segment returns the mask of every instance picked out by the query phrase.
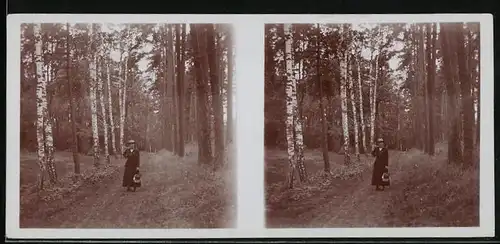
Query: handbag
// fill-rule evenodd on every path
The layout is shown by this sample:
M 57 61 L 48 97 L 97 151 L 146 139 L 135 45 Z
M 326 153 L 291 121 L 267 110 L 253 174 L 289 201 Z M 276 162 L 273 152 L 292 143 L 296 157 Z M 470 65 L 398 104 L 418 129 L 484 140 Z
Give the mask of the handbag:
M 389 182 L 390 182 L 390 176 L 388 172 L 386 172 L 382 174 L 382 182 L 386 183 Z
M 133 177 L 133 182 L 136 184 L 140 184 L 141 182 L 141 177 L 140 173 L 136 173 Z

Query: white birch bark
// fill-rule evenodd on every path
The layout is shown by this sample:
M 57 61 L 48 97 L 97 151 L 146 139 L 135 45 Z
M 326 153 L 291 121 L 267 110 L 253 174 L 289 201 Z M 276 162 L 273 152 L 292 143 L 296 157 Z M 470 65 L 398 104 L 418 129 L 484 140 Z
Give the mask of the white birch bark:
M 104 91 L 103 86 L 104 88 L 104 83 L 103 79 L 99 79 L 98 82 L 98 91 L 100 99 L 102 119 L 103 123 L 104 149 L 104 158 L 106 163 L 109 163 L 109 156 L 108 137 L 108 131 L 107 116 L 104 95 Z
M 355 94 L 355 90 L 352 77 L 352 68 L 353 67 L 349 68 L 347 84 L 350 91 L 350 98 L 352 107 L 353 115 L 353 121 L 354 125 L 353 126 L 354 132 L 354 136 L 355 146 L 354 144 L 356 158 L 359 159 L 359 144 L 358 123 L 358 119 L 356 105 Z
M 94 166 L 99 166 L 99 138 L 98 129 L 97 106 L 96 85 L 97 79 L 97 75 L 96 58 L 95 51 L 91 48 L 89 48 L 89 52 L 90 60 L 89 64 L 90 74 L 90 98 L 91 116 L 92 128 L 93 144 L 93 148 Z M 94 24 L 91 24 L 89 31 L 89 35 L 91 39 L 91 43 L 95 45 L 95 36 L 94 38 L 95 33 L 93 32 Z M 92 47 L 92 45 L 89 46 Z
M 123 96 L 124 82 L 122 76 L 123 72 L 123 50 L 122 48 L 120 56 L 119 69 L 119 78 L 118 85 L 119 89 L 118 93 L 119 109 L 119 140 L 120 156 L 124 151 L 124 147 L 123 128 L 123 124 L 124 120 L 123 109 L 124 106 L 123 101 Z
M 108 110 L 110 125 L 111 139 L 111 143 L 112 153 L 116 155 L 117 153 L 116 147 L 115 128 L 114 120 L 113 115 L 113 108 L 112 104 L 113 102 L 111 88 L 111 82 L 110 67 L 109 62 L 110 61 L 106 62 L 107 70 L 107 75 L 108 101 Z
M 372 64 L 373 58 L 373 49 L 371 55 L 371 56 L 369 64 L 370 65 L 369 72 L 370 81 L 369 84 L 369 95 L 370 115 L 370 144 L 373 149 L 374 145 L 374 141 L 375 143 L 374 134 L 374 128 L 373 124 L 374 118 L 374 107 L 373 103 L 374 85 L 374 81 Z
M 286 84 L 285 88 L 286 96 L 286 130 L 287 146 L 289 169 L 288 187 L 293 188 L 294 176 L 296 169 L 295 145 L 294 136 L 294 99 L 296 101 L 296 97 L 294 96 L 293 81 L 294 77 L 293 72 L 293 61 L 291 56 L 292 40 L 288 37 L 291 33 L 290 34 L 291 24 L 284 24 L 285 42 L 285 61 L 287 76 Z
M 378 70 L 379 62 L 378 63 L 379 55 L 378 53 L 375 58 L 375 76 L 372 82 L 371 92 L 372 94 L 370 103 L 371 105 L 371 116 L 370 120 L 371 134 L 371 145 L 374 146 L 375 144 L 375 127 L 376 111 L 377 91 Z
M 341 83 L 340 86 L 342 120 L 343 136 L 344 142 L 343 146 L 344 154 L 344 163 L 349 165 L 350 161 L 350 153 L 349 144 L 350 140 L 349 136 L 347 102 L 347 93 L 346 89 L 348 76 L 348 65 L 347 58 L 348 60 L 348 55 L 347 51 L 342 55 L 340 47 L 337 52 L 340 60 Z M 340 34 L 342 39 L 344 39 L 342 35 L 346 35 L 346 27 L 344 24 L 341 29 L 343 29 Z
M 49 177 L 50 183 L 55 184 L 57 181 L 57 174 L 55 166 L 54 157 L 54 146 L 53 133 L 52 126 L 53 120 L 49 111 L 49 99 L 47 91 L 47 87 L 49 83 L 53 80 L 54 76 L 54 69 L 51 60 L 48 60 L 46 67 L 46 71 L 47 77 L 44 79 L 45 83 L 45 89 L 44 87 L 45 93 L 46 105 L 44 108 L 44 128 L 45 144 L 46 162 L 47 170 Z M 51 54 L 55 53 L 55 45 L 49 41 L 47 44 L 47 49 Z
M 127 57 L 125 59 L 125 65 L 123 83 L 123 89 L 122 108 L 121 106 L 122 111 L 120 115 L 120 136 L 122 152 L 123 152 L 124 144 L 124 129 L 126 121 L 126 105 L 127 107 L 126 101 L 127 89 L 128 69 L 128 65 L 129 57 L 130 53 L 127 53 Z
M 54 157 L 54 145 L 52 125 L 52 119 L 48 111 L 48 107 L 47 98 L 46 99 L 46 104 L 44 108 L 44 123 L 45 141 L 46 161 L 47 169 L 49 177 L 51 183 L 54 184 L 57 182 L 57 174 L 55 166 Z M 45 87 L 45 96 L 47 96 L 47 90 Z M 44 84 L 47 85 L 47 82 Z
M 297 166 L 299 173 L 299 177 L 301 181 L 305 181 L 307 177 L 306 174 L 304 162 L 303 141 L 303 124 L 301 119 L 297 102 L 297 91 L 296 80 L 293 80 L 293 94 L 295 95 L 293 101 L 294 110 L 293 111 L 294 117 L 294 121 L 295 139 L 294 137 L 296 156 Z
M 302 69 L 301 62 L 296 63 L 293 50 L 291 50 L 290 55 L 292 62 L 292 73 L 291 80 L 292 78 L 293 95 L 292 104 L 293 102 L 294 134 L 295 157 L 296 159 L 296 167 L 298 170 L 300 182 L 305 182 L 307 177 L 304 163 L 303 142 L 303 125 L 301 116 L 298 105 L 297 82 L 297 77 L 295 71 L 297 70 L 299 80 L 302 79 Z M 294 39 L 291 39 L 291 47 L 294 47 L 293 43 Z M 291 25 L 289 30 L 291 36 Z M 298 66 L 295 70 L 294 68 Z
M 362 149 L 365 153 L 368 151 L 366 145 L 366 126 L 364 118 L 363 99 L 362 81 L 361 78 L 361 70 L 360 65 L 361 67 L 361 63 L 358 58 L 357 60 L 357 65 L 358 77 L 357 82 L 358 80 L 359 99 L 360 119 L 361 126 L 362 140 Z
M 36 93 L 37 101 L 36 99 L 37 109 L 37 120 L 36 127 L 37 139 L 38 149 L 37 147 L 38 164 L 40 168 L 40 172 L 38 177 L 38 181 L 39 189 L 43 189 L 44 185 L 44 177 L 46 173 L 46 157 L 45 153 L 44 122 L 45 117 L 44 112 L 46 109 L 47 104 L 46 95 L 46 83 L 43 71 L 42 45 L 41 28 L 41 24 L 34 24 L 35 50 L 36 79 L 37 80 Z

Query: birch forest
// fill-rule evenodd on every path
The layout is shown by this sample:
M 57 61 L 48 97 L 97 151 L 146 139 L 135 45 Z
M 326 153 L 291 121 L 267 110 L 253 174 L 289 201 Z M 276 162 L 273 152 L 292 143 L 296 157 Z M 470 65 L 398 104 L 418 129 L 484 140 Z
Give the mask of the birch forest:
M 471 214 L 466 217 L 439 213 L 435 224 L 454 225 L 478 223 L 478 178 L 480 126 L 480 42 L 479 23 L 395 23 L 391 24 L 266 24 L 265 29 L 265 169 L 267 216 L 267 226 L 282 226 L 366 227 L 371 226 L 422 225 L 436 209 L 457 202 Z M 374 195 L 370 183 L 374 159 L 370 154 L 378 138 L 382 138 L 389 150 L 389 171 L 392 176 L 389 200 Z M 413 206 L 410 194 L 419 200 L 423 211 L 405 209 Z M 434 206 L 438 202 L 444 206 Z
M 120 191 L 121 181 L 109 182 L 122 169 L 126 159 L 121 155 L 128 140 L 134 140 L 141 153 L 141 168 L 148 186 L 144 188 L 146 198 L 169 193 L 160 189 L 163 185 L 190 184 L 196 180 L 213 188 L 182 189 L 195 198 L 200 190 L 215 198 L 221 198 L 217 192 L 225 190 L 225 178 L 218 179 L 218 174 L 225 175 L 230 162 L 233 137 L 233 49 L 230 24 L 133 24 L 43 23 L 39 24 L 22 24 L 21 29 L 21 122 L 20 126 L 21 168 L 21 195 L 30 193 L 22 190 L 36 185 L 34 192 L 47 194 L 52 189 L 66 189 L 78 185 L 85 188 L 89 180 L 100 182 L 101 188 L 91 190 L 102 193 L 101 199 L 115 197 L 112 192 L 100 191 L 108 184 Z M 203 215 L 190 213 L 196 220 L 181 222 L 188 226 L 216 226 L 224 221 L 211 216 L 204 219 Z M 89 204 L 96 204 L 100 201 L 95 195 Z M 102 222 L 88 222 L 89 226 L 103 225 Z M 179 193 L 171 192 L 170 198 L 178 197 Z M 180 208 L 170 203 L 169 208 Z M 170 224 L 178 227 L 180 221 Z M 227 205 L 222 198 L 220 205 Z M 27 202 L 26 209 L 32 204 Z

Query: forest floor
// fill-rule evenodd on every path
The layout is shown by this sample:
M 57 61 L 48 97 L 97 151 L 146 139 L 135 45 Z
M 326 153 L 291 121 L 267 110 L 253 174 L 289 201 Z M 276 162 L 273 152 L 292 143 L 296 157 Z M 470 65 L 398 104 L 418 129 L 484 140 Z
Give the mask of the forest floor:
M 429 156 L 415 149 L 406 152 L 389 151 L 389 168 L 391 175 L 391 186 L 382 191 L 376 191 L 371 184 L 373 157 L 362 155 L 360 161 L 352 166 L 343 166 L 343 155 L 330 153 L 332 175 L 328 176 L 323 172 L 323 159 L 320 151 L 305 152 L 306 165 L 309 175 L 309 182 L 301 184 L 291 190 L 284 187 L 288 166 L 285 151 L 266 150 L 266 220 L 268 228 L 375 227 L 416 227 L 479 226 L 479 167 L 464 169 L 456 165 L 449 165 L 446 161 L 446 144 L 437 144 L 435 156 Z
M 45 193 L 46 197 L 27 189 L 35 183 L 38 172 L 38 167 L 36 163 L 36 154 L 23 153 L 21 157 L 21 203 L 20 228 L 233 228 L 232 217 L 236 210 L 233 202 L 233 195 L 230 166 L 226 166 L 219 170 L 215 171 L 211 167 L 198 165 L 196 149 L 186 147 L 186 154 L 185 158 L 180 158 L 167 151 L 161 151 L 157 153 L 141 152 L 141 161 L 142 187 L 138 188 L 136 192 L 126 192 L 125 188 L 121 186 L 125 159 L 113 159 L 110 165 L 100 168 L 98 174 L 85 172 L 97 171 L 92 166 L 92 157 L 80 155 L 83 175 L 80 186 L 59 194 L 54 198 Z M 70 153 L 62 152 L 55 155 L 58 172 L 62 182 L 69 178 L 73 165 Z

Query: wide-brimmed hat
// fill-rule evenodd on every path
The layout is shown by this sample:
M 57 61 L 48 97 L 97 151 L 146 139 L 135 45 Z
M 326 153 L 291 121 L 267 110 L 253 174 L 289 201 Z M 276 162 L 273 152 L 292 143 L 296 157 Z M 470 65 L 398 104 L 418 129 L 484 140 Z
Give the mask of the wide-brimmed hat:
M 377 142 L 384 142 L 383 138 L 379 138 L 378 137 Z
M 135 141 L 131 139 L 132 140 L 128 140 L 127 143 L 128 144 L 135 144 Z

